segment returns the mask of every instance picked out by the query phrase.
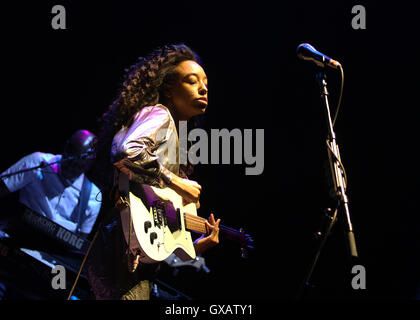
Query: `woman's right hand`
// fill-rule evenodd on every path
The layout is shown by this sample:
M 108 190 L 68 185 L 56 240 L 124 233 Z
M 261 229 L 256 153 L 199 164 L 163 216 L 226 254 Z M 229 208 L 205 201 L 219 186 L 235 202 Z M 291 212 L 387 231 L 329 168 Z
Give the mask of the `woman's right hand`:
M 184 200 L 188 203 L 192 202 L 198 204 L 201 192 L 202 187 L 196 182 L 195 181 L 181 178 L 175 175 L 173 175 L 170 187 L 172 189 L 182 196 Z

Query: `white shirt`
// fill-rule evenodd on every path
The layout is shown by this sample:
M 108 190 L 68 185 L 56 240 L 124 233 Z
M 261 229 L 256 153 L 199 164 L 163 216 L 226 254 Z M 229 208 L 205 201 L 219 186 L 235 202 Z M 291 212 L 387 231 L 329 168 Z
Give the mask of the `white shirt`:
M 4 179 L 3 180 L 10 192 L 20 190 L 19 197 L 19 201 L 26 206 L 71 231 L 76 232 L 90 233 L 100 210 L 102 198 L 99 188 L 92 183 L 92 187 L 88 203 L 83 221 L 78 230 L 76 230 L 78 221 L 72 221 L 71 216 L 78 204 L 84 178 L 84 174 L 82 174 L 69 186 L 64 185 L 58 174 L 58 166 L 55 164 L 40 169 L 32 170 L 17 174 Z M 42 162 L 47 163 L 52 163 L 61 159 L 62 155 L 55 155 L 46 153 L 36 152 L 22 158 L 3 173 L 2 175 L 18 171 L 27 168 L 39 166 Z

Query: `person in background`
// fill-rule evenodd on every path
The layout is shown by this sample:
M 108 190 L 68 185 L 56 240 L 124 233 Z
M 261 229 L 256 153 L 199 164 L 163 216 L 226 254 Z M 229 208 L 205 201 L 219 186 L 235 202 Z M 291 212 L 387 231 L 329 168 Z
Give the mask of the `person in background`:
M 0 175 L 0 196 L 5 197 L 17 191 L 20 205 L 12 215 L 0 223 L 0 300 L 18 300 L 25 299 L 29 300 L 64 299 L 63 292 L 51 289 L 51 279 L 46 279 L 41 276 L 50 273 L 40 261 L 45 261 L 45 256 L 51 253 L 65 254 L 66 247 L 59 246 L 60 240 L 50 238 L 41 232 L 35 225 L 22 220 L 21 214 L 22 208 L 27 209 L 72 232 L 83 238 L 87 237 L 92 231 L 101 208 L 102 195 L 97 185 L 90 181 L 86 174 L 92 165 L 94 157 L 94 145 L 97 139 L 94 134 L 86 130 L 77 130 L 68 140 L 64 148 L 63 154 L 54 154 L 39 152 L 35 152 L 23 157 Z M 30 257 L 22 254 L 23 248 L 30 248 Z
M 25 156 L 1 174 L 1 176 L 8 175 L 29 168 L 46 165 L 39 169 L 26 171 L 0 179 L 0 197 L 13 192 L 19 191 L 19 200 L 22 204 L 56 223 L 73 232 L 88 235 L 91 231 L 101 207 L 101 194 L 99 188 L 87 178 L 85 174 L 93 163 L 93 147 L 97 136 L 86 130 L 78 130 L 68 140 L 62 155 L 38 152 Z M 87 205 L 84 211 L 80 213 L 82 189 L 89 192 Z

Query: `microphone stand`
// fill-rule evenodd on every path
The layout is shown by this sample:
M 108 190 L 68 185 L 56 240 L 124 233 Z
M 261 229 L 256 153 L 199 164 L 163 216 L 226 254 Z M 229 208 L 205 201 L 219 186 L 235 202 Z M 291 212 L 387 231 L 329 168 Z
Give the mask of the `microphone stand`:
M 329 106 L 327 85 L 325 71 L 323 67 L 316 76 L 320 89 L 321 98 L 324 108 L 328 131 L 327 148 L 334 189 L 334 197 L 339 201 L 332 218 L 330 214 L 326 214 L 331 220 L 324 234 L 307 275 L 304 282 L 300 288 L 298 295 L 298 299 L 303 293 L 304 286 L 309 286 L 312 273 L 318 261 L 319 256 L 331 229 L 336 220 L 336 216 L 341 213 L 344 217 L 344 227 L 349 249 L 351 260 L 357 260 L 358 256 L 354 234 L 350 216 L 349 201 L 346 192 L 346 182 L 343 175 L 344 171 L 342 164 L 334 130 Z M 330 211 L 332 209 L 326 209 Z
M 40 165 L 28 168 L 26 168 L 13 172 L 6 174 L 0 176 L 0 179 L 4 179 L 17 174 L 34 170 L 41 168 L 41 169 L 57 163 L 60 163 L 69 161 L 73 161 L 90 155 L 87 153 L 85 153 L 78 156 L 69 156 L 65 158 L 63 157 L 59 160 L 50 163 L 42 162 Z
M 13 172 L 6 174 L 0 176 L 0 179 L 8 178 L 8 177 L 22 173 L 34 170 L 41 168 L 41 169 L 56 163 L 62 162 L 63 160 L 61 159 L 59 160 L 51 163 L 47 163 L 43 162 L 39 165 L 34 167 L 26 168 Z

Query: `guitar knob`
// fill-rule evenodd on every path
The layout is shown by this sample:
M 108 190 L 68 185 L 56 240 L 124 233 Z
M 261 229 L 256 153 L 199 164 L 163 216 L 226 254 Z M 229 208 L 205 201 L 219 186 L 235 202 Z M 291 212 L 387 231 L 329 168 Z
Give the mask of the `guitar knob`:
M 154 240 L 158 238 L 156 237 L 158 237 L 156 232 L 152 232 L 150 235 L 150 240 L 152 245 L 154 241 Z
M 152 224 L 150 221 L 146 221 L 144 224 L 144 229 L 146 234 L 147 233 L 149 228 L 151 228 Z

